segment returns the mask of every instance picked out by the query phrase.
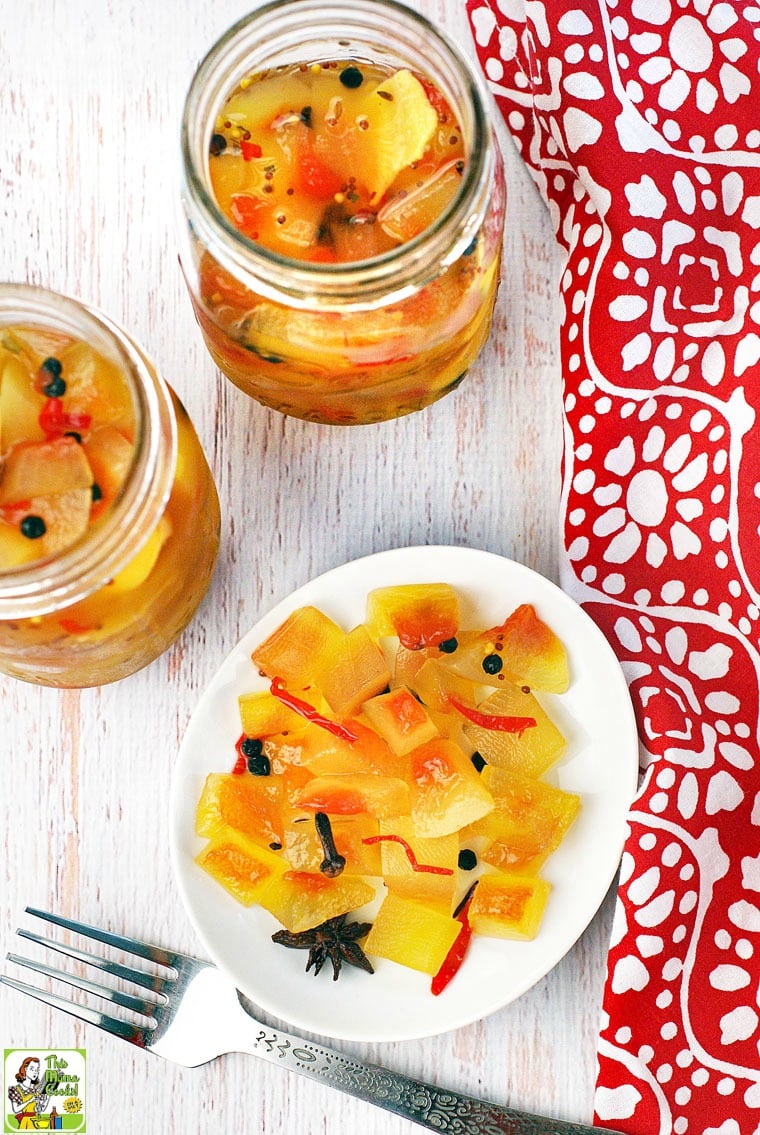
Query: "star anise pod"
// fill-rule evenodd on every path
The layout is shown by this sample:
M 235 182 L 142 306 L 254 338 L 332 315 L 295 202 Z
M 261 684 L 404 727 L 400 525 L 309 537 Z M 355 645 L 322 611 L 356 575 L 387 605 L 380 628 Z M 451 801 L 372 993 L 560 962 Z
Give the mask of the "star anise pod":
M 370 923 L 346 922 L 347 915 L 343 914 L 325 921 L 317 926 L 301 932 L 278 931 L 271 936 L 273 941 L 289 948 L 309 950 L 306 968 L 306 973 L 313 967 L 315 975 L 319 973 L 327 959 L 331 961 L 333 969 L 333 980 L 337 980 L 340 974 L 343 961 L 373 974 L 373 968 L 359 944 L 358 939 L 364 938 L 371 928 Z

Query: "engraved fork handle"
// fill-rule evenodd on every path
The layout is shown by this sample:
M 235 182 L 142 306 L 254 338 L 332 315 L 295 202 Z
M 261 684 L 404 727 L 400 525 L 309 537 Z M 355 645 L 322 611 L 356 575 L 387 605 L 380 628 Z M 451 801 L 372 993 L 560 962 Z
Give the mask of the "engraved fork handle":
M 376 1065 L 364 1063 L 283 1031 L 265 1027 L 249 1016 L 250 1024 L 254 1026 L 236 1047 L 312 1079 L 323 1082 L 429 1129 L 448 1135 L 589 1135 L 601 1129 L 514 1110 L 415 1080 Z M 608 1130 L 605 1135 L 621 1135 Z

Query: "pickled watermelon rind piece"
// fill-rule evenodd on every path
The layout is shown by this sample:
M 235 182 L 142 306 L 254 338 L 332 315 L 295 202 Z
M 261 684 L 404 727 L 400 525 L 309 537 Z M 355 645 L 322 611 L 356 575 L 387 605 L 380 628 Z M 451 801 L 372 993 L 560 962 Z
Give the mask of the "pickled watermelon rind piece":
M 316 682 L 332 711 L 342 717 L 356 713 L 367 700 L 377 695 L 388 686 L 391 676 L 385 656 L 374 641 L 364 625 L 358 625 L 323 650 L 316 674 Z
M 281 857 L 232 828 L 227 826 L 219 829 L 196 857 L 196 861 L 201 868 L 220 884 L 242 905 L 247 906 L 262 902 L 267 892 L 287 866 Z
M 261 904 L 284 928 L 292 933 L 298 933 L 312 928 L 327 920 L 351 912 L 371 902 L 375 896 L 375 889 L 360 877 L 342 875 L 333 880 L 320 873 L 297 872 L 289 870 L 278 875 L 262 893 Z
M 255 691 L 241 694 L 238 698 L 238 706 L 243 734 L 249 737 L 260 739 L 284 733 L 299 733 L 306 729 L 307 722 L 269 691 Z
M 432 976 L 439 970 L 460 930 L 460 925 L 452 916 L 390 891 L 385 897 L 375 918 L 363 947 L 367 954 L 385 959 Z
M 331 828 L 337 852 L 345 859 L 344 874 L 377 877 L 383 876 L 380 845 L 372 841 L 379 833 L 379 822 L 369 815 L 363 813 L 358 815 L 336 816 L 331 817 Z M 318 873 L 324 857 L 324 851 L 312 817 L 296 809 L 285 822 L 283 834 L 283 853 L 293 871 Z
M 252 841 L 266 847 L 274 843 L 282 844 L 283 834 L 281 804 L 281 791 L 279 778 L 244 777 L 225 773 L 210 773 L 206 778 L 196 810 L 196 833 L 201 836 L 210 837 L 231 828 Z
M 365 813 L 380 819 L 405 814 L 409 809 L 409 784 L 400 777 L 385 777 L 372 773 L 324 775 L 312 777 L 296 794 L 294 804 L 310 813 L 323 812 L 333 816 L 347 816 Z
M 458 744 L 444 738 L 436 738 L 417 748 L 410 754 L 411 776 L 412 780 L 410 813 L 415 829 L 419 835 L 434 838 L 457 832 L 486 815 L 494 809 L 494 800 L 475 770 L 470 760 Z
M 579 795 L 565 790 L 534 777 L 488 765 L 483 771 L 483 781 L 493 796 L 495 804 L 494 810 L 473 824 L 463 833 L 463 837 L 482 841 L 486 844 L 479 855 L 482 861 L 508 873 L 536 873 L 559 846 L 579 814 L 581 803 Z
M 434 908 L 450 915 L 458 886 L 457 867 L 460 844 L 457 832 L 439 837 L 425 837 L 418 833 L 410 816 L 398 816 L 380 823 L 380 834 L 403 839 L 410 849 L 417 863 L 435 867 L 440 871 L 415 870 L 404 847 L 393 838 L 381 842 L 382 877 L 389 892 Z
M 366 132 L 371 144 L 363 146 L 356 166 L 371 193 L 370 204 L 379 203 L 400 172 L 422 158 L 438 126 L 438 115 L 429 100 L 421 81 L 407 69 L 401 69 L 366 93 L 359 113 L 364 114 L 369 124 Z
M 567 743 L 564 735 L 534 694 L 528 689 L 506 681 L 478 705 L 479 711 L 487 714 L 525 716 L 532 718 L 536 723 L 534 727 L 514 733 L 491 730 L 467 721 L 463 727 L 464 734 L 474 749 L 490 764 L 499 768 L 539 777 L 549 770 L 564 753 Z
M 243 735 L 256 738 L 270 766 L 269 775 L 252 775 L 243 768 L 207 782 L 199 806 L 199 833 L 213 841 L 233 835 L 231 861 L 255 844 L 278 859 L 281 868 L 256 901 L 293 934 L 380 899 L 379 913 L 363 947 L 368 955 L 393 961 L 424 973 L 435 974 L 462 924 L 452 916 L 464 891 L 475 881 L 470 924 L 476 935 L 530 941 L 538 932 L 551 889 L 541 872 L 574 824 L 581 807 L 580 797 L 541 779 L 565 752 L 566 740 L 550 712 L 552 703 L 527 684 L 512 681 L 513 669 L 556 690 L 570 678 L 564 646 L 529 603 L 520 605 L 496 628 L 462 628 L 458 594 L 448 583 L 393 585 L 369 592 L 366 622 L 346 631 L 317 607 L 297 607 L 250 656 L 264 679 L 286 678 L 290 688 L 300 690 L 317 715 L 307 722 L 268 690 L 253 691 L 238 697 Z M 317 817 L 328 816 L 337 852 L 346 862 L 340 874 L 323 871 L 326 853 Z M 229 877 L 222 885 L 246 903 L 248 891 Z M 234 781 L 255 786 L 237 792 Z
M 474 893 L 468 916 L 473 933 L 489 937 L 516 939 L 528 941 L 536 937 L 551 890 L 551 884 L 539 876 L 499 873 L 481 875 Z
M 84 342 L 45 328 L 15 327 L 0 330 L 0 572 L 58 555 L 74 545 L 117 497 L 133 464 L 135 417 L 130 387 L 120 369 Z M 142 569 L 138 564 L 116 589 L 127 590 L 139 585 Z
M 404 756 L 420 745 L 437 736 L 438 731 L 426 709 L 407 687 L 401 686 L 369 699 L 363 706 L 363 711 L 370 724 L 386 742 L 393 752 L 400 757 Z
M 261 673 L 271 678 L 277 677 L 294 686 L 304 688 L 314 682 L 321 668 L 324 654 L 334 649 L 342 640 L 345 633 L 333 620 L 313 606 L 306 606 L 296 610 L 262 643 L 252 652 L 252 661 Z
M 3 464 L 0 482 L 0 505 L 7 505 L 13 502 L 36 497 L 47 497 L 75 489 L 90 490 L 92 483 L 92 471 L 83 449 L 73 437 L 62 437 L 51 440 L 21 442 L 8 453 Z
M 522 604 L 513 611 L 503 623 L 488 630 L 464 635 L 459 647 L 451 659 L 451 666 L 454 672 L 473 681 L 497 686 L 505 679 L 541 692 L 561 694 L 566 692 L 570 685 L 569 663 L 564 645 L 551 628 L 540 618 L 532 604 Z M 490 673 L 483 662 L 495 654 L 501 658 L 503 664 L 497 672 Z
M 410 650 L 417 650 L 435 646 L 454 637 L 457 633 L 459 624 L 459 601 L 455 590 L 446 583 L 422 583 L 379 588 L 370 592 L 367 598 L 366 613 L 366 623 L 377 637 L 396 635 L 402 646 Z

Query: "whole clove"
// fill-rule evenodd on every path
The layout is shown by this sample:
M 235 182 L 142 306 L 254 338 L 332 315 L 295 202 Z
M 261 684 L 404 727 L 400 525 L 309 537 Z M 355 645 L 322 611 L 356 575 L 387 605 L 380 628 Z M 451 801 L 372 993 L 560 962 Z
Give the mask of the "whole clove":
M 330 878 L 334 878 L 340 875 L 345 868 L 346 860 L 337 850 L 329 817 L 325 812 L 316 812 L 315 817 L 315 826 L 321 842 L 324 855 L 324 859 L 320 865 L 320 872 Z

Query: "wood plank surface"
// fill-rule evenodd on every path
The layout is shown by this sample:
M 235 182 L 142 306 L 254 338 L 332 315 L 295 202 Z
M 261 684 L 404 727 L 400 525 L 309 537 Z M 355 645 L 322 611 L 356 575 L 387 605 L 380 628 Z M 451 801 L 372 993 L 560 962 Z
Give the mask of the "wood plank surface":
M 224 512 L 220 562 L 209 593 L 190 629 L 163 658 L 136 676 L 101 690 L 56 692 L 0 678 L 2 737 L 0 940 L 3 954 L 18 947 L 13 935 L 26 904 L 36 904 L 193 952 L 198 948 L 171 875 L 167 833 L 167 797 L 177 748 L 200 693 L 236 640 L 278 600 L 316 574 L 358 556 L 396 546 L 433 543 L 469 545 L 510 556 L 556 579 L 561 415 L 556 287 L 560 266 L 546 214 L 524 169 L 501 131 L 508 176 L 509 210 L 502 280 L 491 342 L 459 391 L 421 413 L 381 425 L 344 429 L 306 424 L 265 411 L 219 377 L 202 344 L 179 271 L 176 247 L 178 135 L 183 99 L 195 65 L 216 37 L 248 9 L 243 0 L 98 0 L 3 0 L 0 39 L 0 230 L 3 279 L 39 283 L 93 302 L 121 323 L 143 344 L 188 407 L 215 473 Z M 88 1130 L 92 1135 L 236 1131 L 316 1135 L 336 1128 L 383 1135 L 414 1130 L 409 1123 L 243 1056 L 230 1056 L 193 1072 L 172 1067 L 0 986 L 0 1033 L 5 1047 L 85 1046 L 89 1057 Z M 528 1109 L 579 1120 L 590 1118 L 595 1059 L 595 1038 L 611 912 L 609 898 L 589 929 L 552 973 L 512 1005 L 480 1023 L 431 1040 L 381 1045 L 342 1045 L 345 1050 L 413 1075 Z M 418 0 L 419 7 L 471 48 L 462 5 L 451 0 Z

